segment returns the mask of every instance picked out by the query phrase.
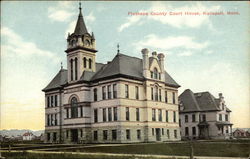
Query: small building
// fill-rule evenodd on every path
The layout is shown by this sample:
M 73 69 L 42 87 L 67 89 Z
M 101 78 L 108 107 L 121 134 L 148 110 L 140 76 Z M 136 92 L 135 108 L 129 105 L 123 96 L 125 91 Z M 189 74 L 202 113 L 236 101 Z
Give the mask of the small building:
M 33 139 L 35 137 L 32 132 L 27 132 L 23 134 L 22 139 L 25 141 L 29 141 Z
M 241 138 L 250 137 L 250 131 L 248 130 L 240 129 L 238 128 L 233 132 L 233 136 L 236 138 Z
M 231 110 L 226 106 L 222 93 L 219 93 L 219 98 L 215 98 L 211 93 L 207 92 L 193 93 L 190 89 L 186 89 L 179 97 L 180 119 L 181 134 L 182 138 L 191 139 L 224 139 L 232 137 L 232 125 L 233 125 L 230 121 L 230 114 Z

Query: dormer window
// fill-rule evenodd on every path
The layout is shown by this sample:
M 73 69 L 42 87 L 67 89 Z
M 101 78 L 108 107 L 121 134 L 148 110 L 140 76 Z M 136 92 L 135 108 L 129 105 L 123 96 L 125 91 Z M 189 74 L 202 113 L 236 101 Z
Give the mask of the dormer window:
M 154 70 L 154 79 L 158 79 L 158 71 L 155 67 Z

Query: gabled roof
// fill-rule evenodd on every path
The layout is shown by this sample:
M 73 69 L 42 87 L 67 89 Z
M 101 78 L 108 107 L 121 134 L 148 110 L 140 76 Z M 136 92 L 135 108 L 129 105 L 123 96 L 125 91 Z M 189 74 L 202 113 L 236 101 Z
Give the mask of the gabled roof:
M 53 79 L 42 91 L 47 91 L 49 90 L 62 88 L 62 85 L 67 83 L 67 70 L 65 69 L 61 69 Z
M 184 109 L 179 111 L 181 112 L 185 112 L 202 111 L 219 111 L 220 109 L 219 105 L 220 105 L 219 99 L 215 98 L 212 94 L 208 92 L 204 92 L 194 93 L 189 89 L 187 89 L 179 96 L 179 100 L 182 107 L 183 105 Z

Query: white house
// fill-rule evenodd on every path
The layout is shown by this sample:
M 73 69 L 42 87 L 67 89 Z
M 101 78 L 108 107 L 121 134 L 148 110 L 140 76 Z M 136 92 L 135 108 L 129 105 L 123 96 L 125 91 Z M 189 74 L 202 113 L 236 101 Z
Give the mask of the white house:
M 27 132 L 22 135 L 22 139 L 25 141 L 25 140 L 28 141 L 26 140 L 31 140 L 35 137 L 32 132 Z

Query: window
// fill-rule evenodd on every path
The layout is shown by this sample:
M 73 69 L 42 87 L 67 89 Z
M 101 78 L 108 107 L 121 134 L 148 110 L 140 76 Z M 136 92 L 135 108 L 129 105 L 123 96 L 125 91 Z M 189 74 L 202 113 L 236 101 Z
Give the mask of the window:
M 154 128 L 152 128 L 152 134 L 154 137 Z
M 153 89 L 152 87 L 151 90 L 151 100 L 154 100 Z
M 54 100 L 53 102 L 54 96 L 51 96 L 51 102 L 50 106 L 53 107 L 54 105 Z
M 222 121 L 222 114 L 219 114 L 219 121 Z
M 188 115 L 185 115 L 185 123 L 189 122 L 188 121 Z
M 108 108 L 108 120 L 111 121 L 112 121 L 112 112 L 111 108 Z
M 162 135 L 164 135 L 164 128 L 162 128 Z
M 158 117 L 159 121 L 162 121 L 162 110 L 160 108 L 158 111 Z
M 92 67 L 92 61 L 93 60 L 89 59 L 89 69 L 93 68 Z
M 50 133 L 47 133 L 47 141 L 50 141 Z
M 98 139 L 98 132 L 96 131 L 94 131 L 94 141 L 97 141 Z
M 192 127 L 192 135 L 196 135 L 196 127 Z
M 127 85 L 125 85 L 125 98 L 129 98 L 129 86 Z
M 66 118 L 69 118 L 69 110 L 70 109 L 66 108 Z
M 189 128 L 187 127 L 185 127 L 185 136 L 189 136 Z
M 50 116 L 51 115 L 47 114 L 47 126 L 50 126 Z
M 70 60 L 70 65 L 71 67 L 70 66 L 71 74 L 71 81 L 73 81 L 73 59 Z
M 104 85 L 102 88 L 102 97 L 104 101 L 106 98 L 106 87 Z
M 139 99 L 139 87 L 137 86 L 135 86 L 135 95 L 136 99 Z
M 156 121 L 156 110 L 154 109 L 152 109 L 152 121 Z
M 84 130 L 80 129 L 80 137 L 83 137 L 83 131 Z
M 168 116 L 168 111 L 166 111 L 166 122 L 169 122 L 169 116 L 168 118 L 169 114 Z
M 161 80 L 161 73 L 159 73 L 159 74 L 158 77 L 159 75 L 159 80 Z
M 151 75 L 151 78 L 153 78 L 153 73 L 154 72 L 150 71 Z
M 159 91 L 159 101 L 162 101 L 161 90 L 160 88 Z
M 177 138 L 177 130 L 174 130 L 174 137 Z
M 77 98 L 75 97 L 74 96 L 71 100 L 71 118 L 77 118 L 78 116 L 78 109 Z
M 195 114 L 192 114 L 192 122 L 195 122 L 196 121 L 196 117 Z
M 77 71 L 78 65 L 77 67 L 78 63 L 77 65 L 78 62 L 76 57 L 75 60 L 75 80 L 77 80 L 78 76 L 77 77 L 78 69 Z
M 129 107 L 126 107 L 126 120 L 129 121 L 130 120 Z
M 83 59 L 84 68 L 88 67 L 87 66 L 87 60 L 85 56 Z
M 225 121 L 228 121 L 228 114 L 226 114 L 225 117 Z
M 98 109 L 94 109 L 94 121 L 95 123 L 98 122 Z
M 53 114 L 55 115 L 55 125 L 57 125 L 57 114 Z
M 130 134 L 130 130 L 128 128 L 126 131 L 126 139 L 129 140 L 131 139 Z
M 107 130 L 103 130 L 103 140 L 107 140 L 108 138 L 108 131 Z
M 106 108 L 103 108 L 103 122 L 106 122 Z
M 57 97 L 57 95 L 55 95 L 55 106 L 58 106 Z
M 47 107 L 50 107 L 50 96 L 47 96 Z
M 111 99 L 111 85 L 108 85 L 108 99 Z
M 80 110 L 80 117 L 83 117 L 83 107 L 81 105 Z
M 222 103 L 222 110 L 224 110 L 225 105 L 226 104 Z
M 141 130 L 137 130 L 137 139 L 140 140 L 141 138 Z
M 154 68 L 154 79 L 158 79 L 158 72 L 156 68 Z
M 206 120 L 206 115 L 204 113 L 202 116 L 203 122 L 207 121 Z
M 167 91 L 165 91 L 165 103 L 168 103 L 168 98 Z
M 49 124 L 53 126 L 54 125 L 54 121 L 53 117 L 54 119 L 53 114 L 50 114 L 50 116 L 51 122 L 50 120 L 51 123 Z
M 94 91 L 94 101 L 97 101 L 97 88 L 95 88 Z
M 117 98 L 117 84 L 113 84 L 113 98 Z
M 67 130 L 66 133 L 66 138 L 70 137 L 69 136 L 69 130 Z
M 117 130 L 112 130 L 112 140 L 117 140 Z
M 167 137 L 170 138 L 169 128 L 168 130 L 167 128 Z
M 158 87 L 155 87 L 155 95 L 154 93 L 155 97 L 155 101 L 158 101 Z
M 117 107 L 114 107 L 113 110 L 113 115 L 114 121 L 117 121 Z
M 176 111 L 173 111 L 173 122 L 176 122 Z
M 139 108 L 136 108 L 136 121 L 139 121 L 140 119 L 140 113 Z
M 173 99 L 171 100 L 173 100 L 173 104 L 176 104 L 175 93 L 174 91 L 172 94 Z

